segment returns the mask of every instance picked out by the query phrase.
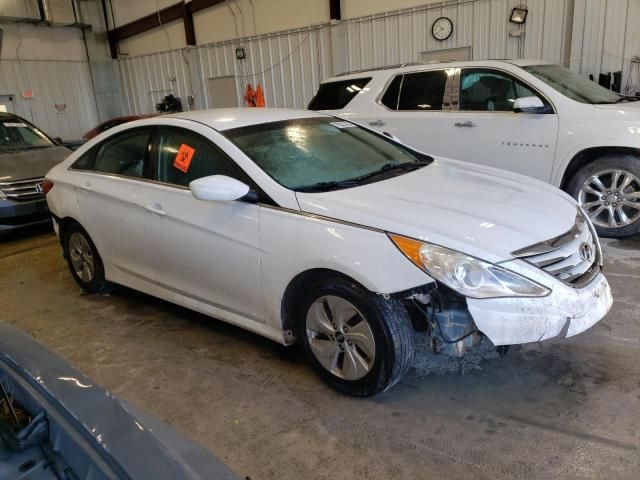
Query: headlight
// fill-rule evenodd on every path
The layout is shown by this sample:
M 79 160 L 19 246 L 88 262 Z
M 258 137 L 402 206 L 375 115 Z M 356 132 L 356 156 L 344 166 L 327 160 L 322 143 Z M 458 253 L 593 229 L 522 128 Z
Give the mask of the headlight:
M 404 255 L 433 278 L 441 282 L 464 296 L 478 299 L 502 297 L 535 297 L 544 296 L 550 293 L 549 289 L 512 271 L 453 250 L 390 233 L 389 237 Z

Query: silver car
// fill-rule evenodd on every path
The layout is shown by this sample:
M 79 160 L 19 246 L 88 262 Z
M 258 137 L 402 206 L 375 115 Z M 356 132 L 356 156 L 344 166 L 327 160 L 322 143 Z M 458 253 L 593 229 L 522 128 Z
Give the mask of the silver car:
M 25 227 L 49 222 L 50 218 L 44 194 L 46 187 L 44 180 L 45 173 L 68 156 L 71 150 L 59 144 L 23 118 L 7 113 L 0 113 L 0 234 Z

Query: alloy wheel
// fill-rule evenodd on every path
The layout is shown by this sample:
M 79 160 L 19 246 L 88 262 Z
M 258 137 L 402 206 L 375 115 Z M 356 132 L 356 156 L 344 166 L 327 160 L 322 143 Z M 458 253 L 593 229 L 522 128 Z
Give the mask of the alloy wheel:
M 306 318 L 306 333 L 310 348 L 316 358 L 323 367 L 334 375 L 342 379 L 352 381 L 362 378 L 371 370 L 375 357 L 375 342 L 373 333 L 366 319 L 352 303 L 340 297 L 330 295 L 317 298 L 309 308 Z
M 595 173 L 584 182 L 578 194 L 578 201 L 596 226 L 607 228 L 621 228 L 632 224 L 640 219 L 640 179 L 626 170 L 610 169 Z
M 92 281 L 95 270 L 95 264 L 92 250 L 88 241 L 85 236 L 78 232 L 73 232 L 70 237 L 69 242 L 69 252 L 71 263 L 76 274 L 82 281 L 88 283 Z

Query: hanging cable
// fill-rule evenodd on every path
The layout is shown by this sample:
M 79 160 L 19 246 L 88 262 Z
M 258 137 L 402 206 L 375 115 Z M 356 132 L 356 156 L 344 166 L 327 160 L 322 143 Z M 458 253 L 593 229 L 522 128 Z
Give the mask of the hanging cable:
M 272 65 L 261 71 L 239 76 L 244 78 L 249 77 L 261 75 L 277 67 L 283 63 L 296 53 L 309 38 L 310 34 L 307 34 L 303 40 L 301 40 L 299 44 L 287 55 L 277 62 Z

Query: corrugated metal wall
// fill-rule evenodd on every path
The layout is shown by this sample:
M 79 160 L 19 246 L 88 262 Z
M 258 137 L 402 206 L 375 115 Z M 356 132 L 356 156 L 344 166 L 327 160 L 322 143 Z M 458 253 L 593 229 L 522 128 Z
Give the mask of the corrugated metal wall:
M 246 50 L 247 58 L 242 64 L 235 59 L 235 48 L 237 44 L 229 42 L 202 47 L 197 50 L 201 64 L 201 76 L 200 80 L 205 97 L 205 104 L 208 105 L 206 79 L 220 76 L 235 75 L 237 79 L 238 101 L 242 105 L 242 91 L 247 83 L 251 83 L 254 87 L 259 83 L 263 86 L 268 105 L 274 107 L 285 107 L 304 108 L 313 96 L 321 80 L 331 75 L 331 46 L 329 29 L 325 26 L 317 26 L 312 28 L 296 30 L 276 35 L 269 35 L 251 38 L 241 43 Z
M 165 96 L 171 93 L 185 101 L 188 95 L 195 95 L 194 89 L 191 85 L 190 78 L 190 63 L 187 50 L 174 50 L 159 53 L 123 59 L 119 61 L 124 101 L 124 107 L 127 113 L 149 113 L 155 111 L 155 105 Z
M 243 90 L 248 82 L 255 87 L 259 82 L 263 87 L 268 106 L 304 108 L 315 92 L 320 81 L 332 74 L 329 30 L 325 25 L 270 35 L 265 35 L 244 39 L 241 43 L 246 52 L 246 60 L 240 63 L 235 57 L 235 49 L 241 44 L 237 42 L 224 42 L 183 50 L 177 50 L 120 60 L 122 82 L 126 107 L 130 113 L 141 113 L 153 111 L 157 102 L 165 95 L 172 93 L 186 101 L 187 95 L 193 95 L 196 108 L 206 108 L 209 104 L 206 79 L 232 75 L 236 77 L 238 104 L 243 105 Z
M 571 68 L 575 71 L 586 75 L 591 74 L 597 79 L 598 74 L 623 70 L 623 87 L 631 82 L 636 84 L 636 88 L 640 88 L 637 84 L 640 80 L 638 77 L 640 68 L 635 69 L 633 78 L 630 78 L 631 61 L 634 56 L 640 56 L 640 0 L 575 0 L 575 7 L 573 21 L 573 37 L 571 53 Z
M 424 6 L 342 21 L 336 25 L 327 24 L 298 30 L 209 45 L 183 51 L 179 50 L 120 60 L 120 64 L 126 107 L 130 113 L 150 112 L 161 97 L 172 92 L 184 99 L 189 95 L 195 96 L 194 108 L 208 107 L 207 78 L 231 75 L 236 75 L 238 100 L 241 105 L 245 83 L 261 83 L 265 89 L 267 106 L 302 108 L 307 104 L 322 79 L 343 71 L 382 66 L 419 60 L 421 53 L 461 47 L 472 47 L 472 59 L 503 58 L 533 58 L 561 64 L 570 62 L 572 68 L 584 74 L 624 69 L 624 79 L 628 77 L 631 56 L 640 54 L 640 40 L 640 0 L 470 0 L 450 0 Z M 431 34 L 431 24 L 440 16 L 449 16 L 454 22 L 454 34 L 444 42 L 436 41 Z M 529 13 L 522 38 L 509 34 L 519 28 L 507 20 L 515 3 L 527 5 Z M 235 59 L 235 48 L 241 44 L 246 48 L 247 59 L 243 64 Z
M 0 95 L 13 95 L 17 114 L 29 120 L 51 136 L 59 136 L 65 139 L 77 139 L 87 130 L 97 123 L 96 107 L 87 61 L 1 60 L 0 65 Z M 34 99 L 22 99 L 21 94 L 26 89 L 32 89 Z M 66 104 L 66 110 L 60 114 L 55 108 L 55 104 Z
M 461 0 L 451 1 L 345 21 L 347 44 L 343 51 L 347 61 L 341 62 L 349 70 L 374 67 L 420 60 L 420 52 L 472 46 L 472 59 L 505 58 L 518 58 L 522 57 L 548 60 L 555 63 L 562 63 L 565 37 L 565 24 L 569 2 L 565 0 L 523 0 L 517 3 L 527 5 L 529 10 L 524 37 L 520 38 L 509 36 L 509 31 L 519 28 L 508 20 L 514 4 L 511 0 Z M 434 21 L 442 15 L 451 18 L 455 27 L 450 38 L 442 42 L 432 38 L 431 27 Z

